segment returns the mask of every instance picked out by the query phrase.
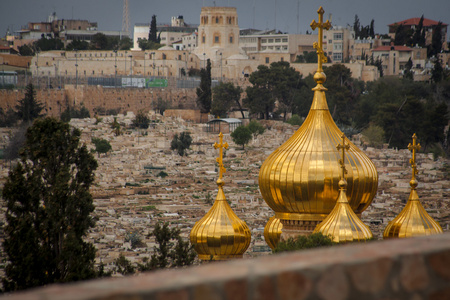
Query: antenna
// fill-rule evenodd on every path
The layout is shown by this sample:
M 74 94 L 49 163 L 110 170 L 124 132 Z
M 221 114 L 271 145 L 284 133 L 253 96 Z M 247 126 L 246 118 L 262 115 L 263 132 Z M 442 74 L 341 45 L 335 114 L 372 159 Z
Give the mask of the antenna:
M 127 34 L 129 37 L 129 21 L 128 4 L 128 0 L 124 0 L 123 3 L 123 11 L 122 28 L 122 32 Z
M 255 27 L 255 4 L 256 0 L 254 0 L 253 3 L 253 25 L 252 26 L 254 30 Z
M 299 34 L 299 8 L 300 0 L 298 0 L 297 5 L 297 34 Z
M 277 0 L 275 0 L 275 24 L 274 29 L 276 33 L 276 31 L 277 19 L 276 21 L 277 17 Z

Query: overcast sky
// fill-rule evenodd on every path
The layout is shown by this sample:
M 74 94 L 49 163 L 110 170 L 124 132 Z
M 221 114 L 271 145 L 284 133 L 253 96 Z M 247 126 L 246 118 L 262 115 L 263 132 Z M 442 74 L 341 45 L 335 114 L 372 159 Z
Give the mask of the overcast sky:
M 304 33 L 310 29 L 309 25 L 312 20 L 317 18 L 317 10 L 320 4 L 324 7 L 326 19 L 332 14 L 332 24 L 342 26 L 349 24 L 353 25 L 355 15 L 358 15 L 361 25 L 369 25 L 371 20 L 375 19 L 375 33 L 388 33 L 387 25 L 402 20 L 423 15 L 427 18 L 450 24 L 450 0 L 325 0 L 319 1 L 307 0 L 161 0 L 129 0 L 129 18 L 131 31 L 135 23 L 149 23 L 152 15 L 156 14 L 158 23 L 170 23 L 171 16 L 183 15 L 186 23 L 199 24 L 199 17 L 202 6 L 231 6 L 237 8 L 240 28 L 275 29 L 291 33 Z M 98 30 L 121 30 L 122 26 L 123 6 L 123 0 L 0 0 L 0 37 L 4 36 L 8 27 L 17 30 L 27 25 L 27 22 L 45 21 L 54 10 L 60 19 L 80 19 L 98 22 Z

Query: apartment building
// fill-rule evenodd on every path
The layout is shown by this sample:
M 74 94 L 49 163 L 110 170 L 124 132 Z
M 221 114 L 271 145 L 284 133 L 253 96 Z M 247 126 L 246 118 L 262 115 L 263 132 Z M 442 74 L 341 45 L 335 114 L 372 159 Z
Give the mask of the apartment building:
M 348 62 L 350 59 L 351 50 L 353 49 L 355 38 L 355 33 L 352 28 L 348 27 L 337 26 L 333 26 L 330 30 L 324 32 L 324 37 L 323 42 L 324 50 L 333 63 L 339 63 Z

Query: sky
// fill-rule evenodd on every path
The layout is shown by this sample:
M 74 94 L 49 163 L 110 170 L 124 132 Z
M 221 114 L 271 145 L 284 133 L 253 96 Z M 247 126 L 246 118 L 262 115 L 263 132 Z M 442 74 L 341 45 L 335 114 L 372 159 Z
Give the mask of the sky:
M 352 25 L 357 14 L 362 25 L 367 26 L 374 19 L 375 33 L 388 33 L 388 24 L 414 17 L 423 17 L 450 24 L 450 0 L 324 0 L 320 1 L 308 0 L 161 0 L 129 0 L 129 12 L 130 30 L 137 23 L 150 23 L 152 15 L 157 15 L 157 23 L 169 23 L 172 16 L 183 15 L 186 23 L 191 24 L 199 24 L 201 6 L 229 6 L 237 8 L 239 28 L 276 29 L 283 32 L 304 34 L 307 30 L 311 31 L 309 25 L 313 19 L 317 20 L 317 9 L 321 4 L 325 11 L 324 17 L 329 18 L 331 13 L 331 24 L 341 26 Z M 59 19 L 80 19 L 98 23 L 98 30 L 122 30 L 123 0 L 0 0 L 0 36 L 3 38 L 8 28 L 18 30 L 29 22 L 45 21 L 51 13 L 55 11 Z

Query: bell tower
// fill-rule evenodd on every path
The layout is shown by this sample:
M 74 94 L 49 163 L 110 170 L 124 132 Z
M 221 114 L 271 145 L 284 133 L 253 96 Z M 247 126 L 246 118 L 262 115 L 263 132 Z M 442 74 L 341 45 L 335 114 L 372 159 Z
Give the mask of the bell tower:
M 200 17 L 200 24 L 198 28 L 198 45 L 196 51 L 196 53 L 201 60 L 206 59 L 216 60 L 220 59 L 220 54 L 223 59 L 235 54 L 239 54 L 239 31 L 237 11 L 235 7 L 202 7 Z

